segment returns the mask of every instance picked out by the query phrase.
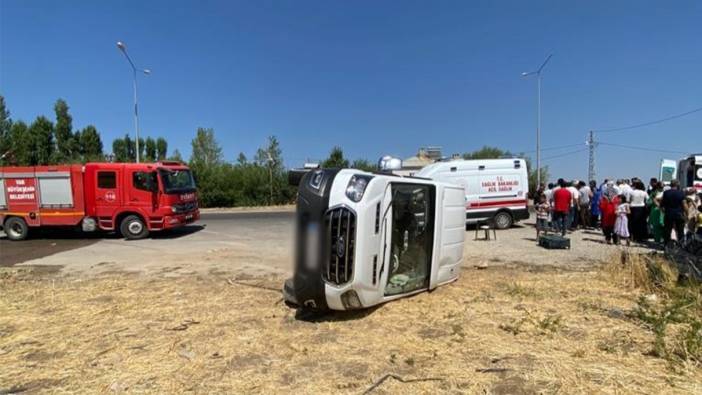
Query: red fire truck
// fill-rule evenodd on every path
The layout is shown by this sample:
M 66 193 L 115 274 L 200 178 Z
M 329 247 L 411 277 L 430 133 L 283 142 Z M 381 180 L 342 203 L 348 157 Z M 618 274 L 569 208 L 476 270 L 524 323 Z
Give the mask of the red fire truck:
M 200 219 L 195 184 L 190 168 L 178 162 L 160 162 L 147 164 L 121 163 L 90 163 L 83 165 L 68 165 L 25 167 L 0 167 L 0 224 L 10 240 L 21 240 L 26 238 L 30 228 L 50 226 L 79 226 L 86 232 L 98 230 L 119 231 L 126 239 L 140 239 L 148 236 L 149 232 L 182 226 Z

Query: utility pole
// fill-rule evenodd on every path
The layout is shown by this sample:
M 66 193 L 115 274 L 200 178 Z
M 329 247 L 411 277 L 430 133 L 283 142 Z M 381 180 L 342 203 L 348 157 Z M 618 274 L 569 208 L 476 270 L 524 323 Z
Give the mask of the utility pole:
M 587 143 L 589 150 L 589 158 L 588 177 L 588 181 L 595 180 L 596 175 L 595 170 L 595 148 L 596 144 L 594 140 L 594 131 L 590 130 Z

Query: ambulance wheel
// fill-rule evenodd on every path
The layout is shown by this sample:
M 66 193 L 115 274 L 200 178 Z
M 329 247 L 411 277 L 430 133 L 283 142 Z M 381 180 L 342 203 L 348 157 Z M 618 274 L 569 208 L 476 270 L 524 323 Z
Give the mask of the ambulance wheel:
M 4 226 L 4 230 L 9 240 L 18 241 L 26 239 L 28 234 L 29 230 L 27 223 L 22 218 L 16 217 L 10 217 L 5 221 Z
M 493 219 L 496 228 L 501 230 L 511 228 L 514 222 L 512 216 L 509 212 L 505 211 L 501 211 L 496 214 Z
M 135 240 L 142 239 L 148 236 L 149 231 L 142 219 L 138 216 L 134 215 L 129 215 L 122 220 L 120 227 L 121 234 L 127 239 L 131 240 Z

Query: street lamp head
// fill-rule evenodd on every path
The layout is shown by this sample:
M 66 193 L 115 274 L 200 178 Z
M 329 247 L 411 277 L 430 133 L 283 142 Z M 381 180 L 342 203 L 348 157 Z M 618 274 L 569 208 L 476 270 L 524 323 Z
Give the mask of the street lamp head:
M 119 49 L 123 51 L 127 50 L 126 49 L 126 47 L 124 43 L 120 41 L 119 40 L 116 44 Z
M 143 69 L 142 72 L 147 75 L 150 75 L 151 74 L 151 70 L 149 69 Z
M 525 77 L 529 75 L 529 73 L 527 72 L 522 72 L 521 75 L 523 77 Z

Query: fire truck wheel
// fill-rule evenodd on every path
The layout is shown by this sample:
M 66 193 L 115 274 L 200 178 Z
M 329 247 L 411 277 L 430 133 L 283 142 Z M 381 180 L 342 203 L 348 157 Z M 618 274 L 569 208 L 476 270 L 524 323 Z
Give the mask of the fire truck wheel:
M 27 237 L 29 229 L 27 223 L 22 218 L 16 217 L 10 217 L 5 221 L 4 226 L 4 230 L 7 236 L 11 240 L 16 241 L 23 240 Z
M 149 233 L 148 229 L 140 217 L 135 215 L 129 215 L 123 219 L 120 226 L 120 230 L 122 234 L 126 239 L 133 240 L 141 239 L 147 237 Z
M 501 230 L 510 228 L 513 224 L 513 220 L 512 216 L 509 212 L 505 211 L 501 211 L 495 215 L 493 220 L 496 228 Z

